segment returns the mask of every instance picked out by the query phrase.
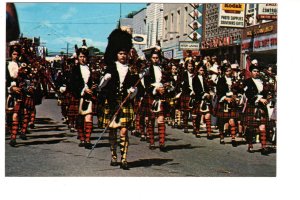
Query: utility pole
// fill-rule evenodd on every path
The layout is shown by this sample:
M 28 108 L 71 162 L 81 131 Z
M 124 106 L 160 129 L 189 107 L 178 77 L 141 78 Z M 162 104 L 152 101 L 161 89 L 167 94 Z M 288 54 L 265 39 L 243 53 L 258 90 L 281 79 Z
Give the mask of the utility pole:
M 68 51 L 69 43 L 67 41 L 67 58 L 68 56 Z

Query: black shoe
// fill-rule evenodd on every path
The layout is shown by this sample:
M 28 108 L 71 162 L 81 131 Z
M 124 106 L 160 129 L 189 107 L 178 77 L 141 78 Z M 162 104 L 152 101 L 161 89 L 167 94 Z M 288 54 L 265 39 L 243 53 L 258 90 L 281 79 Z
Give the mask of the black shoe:
M 231 142 L 233 147 L 237 147 L 237 143 L 236 140 L 232 140 L 232 142 Z
M 16 140 L 10 140 L 9 145 L 13 147 L 17 146 L 16 145 Z
M 172 127 L 173 128 L 178 128 L 178 126 L 177 122 L 175 122 Z
M 262 148 L 261 151 L 261 155 L 265 155 L 266 156 L 270 153 L 268 149 L 266 148 Z
M 27 140 L 27 138 L 25 134 L 23 133 L 20 134 L 20 139 L 25 140 Z
M 189 133 L 188 129 L 186 127 L 184 130 L 184 133 Z
M 252 153 L 254 153 L 253 147 L 248 147 L 248 148 L 247 152 Z
M 201 136 L 199 132 L 198 132 L 195 134 L 196 138 L 201 138 Z
M 35 127 L 36 126 L 32 123 L 29 125 L 30 129 L 34 129 Z
M 225 143 L 224 139 L 220 139 L 220 144 L 225 144 Z
M 110 164 L 112 166 L 118 166 L 117 158 L 112 158 Z
M 77 145 L 80 147 L 84 147 L 85 145 L 84 141 L 79 141 L 81 142 Z
M 146 141 L 146 136 L 145 135 L 141 135 L 140 141 Z
M 124 170 L 129 170 L 129 167 L 127 161 L 122 161 L 120 165 L 120 169 L 121 168 Z
M 155 145 L 153 144 L 151 145 L 149 145 L 149 149 L 152 150 L 156 149 L 155 148 Z
M 84 147 L 85 145 L 85 149 L 92 149 L 93 146 L 94 145 L 89 142 L 85 142 Z
M 166 146 L 164 144 L 159 146 L 160 151 L 165 152 L 167 152 Z
M 209 140 L 213 140 L 213 136 L 210 134 L 208 135 L 207 136 L 208 141 Z

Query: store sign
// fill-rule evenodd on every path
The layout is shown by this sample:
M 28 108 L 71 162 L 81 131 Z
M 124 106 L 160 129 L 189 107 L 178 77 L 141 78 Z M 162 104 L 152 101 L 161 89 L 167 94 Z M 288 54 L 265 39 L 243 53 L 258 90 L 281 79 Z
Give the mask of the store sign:
M 277 34 L 271 34 L 273 35 L 263 36 L 259 36 L 261 37 L 254 38 L 253 47 L 253 51 L 257 51 L 255 52 L 262 51 L 276 49 L 277 49 Z
M 245 10 L 245 4 L 233 3 L 224 3 L 226 4 L 222 4 L 222 9 L 225 11 L 236 11 L 241 12 Z
M 244 17 L 245 10 L 245 4 L 221 4 L 219 11 L 219 15 L 218 26 L 221 27 L 244 28 L 245 16 Z
M 200 46 L 200 43 L 198 42 L 181 41 L 180 43 L 179 41 L 179 49 L 182 50 L 199 50 Z
M 133 34 L 132 36 L 132 40 L 133 44 L 144 45 L 146 44 L 147 40 L 147 35 L 139 34 Z
M 247 37 L 251 37 L 253 33 L 255 35 L 268 33 L 273 31 L 274 29 L 273 25 L 269 25 L 271 26 L 268 26 L 256 29 L 255 30 L 251 30 L 247 31 Z
M 165 51 L 163 52 L 163 56 L 168 59 L 172 59 L 173 57 L 173 50 L 167 50 L 169 51 Z
M 249 38 L 250 39 L 246 39 L 242 41 L 242 47 L 241 45 L 242 53 L 248 52 L 247 51 L 249 52 L 252 51 L 253 44 L 252 46 L 251 43 L 251 39 Z
M 270 3 L 268 4 L 258 4 L 258 12 L 257 17 L 258 19 L 273 20 L 277 19 L 277 4 L 275 3 Z

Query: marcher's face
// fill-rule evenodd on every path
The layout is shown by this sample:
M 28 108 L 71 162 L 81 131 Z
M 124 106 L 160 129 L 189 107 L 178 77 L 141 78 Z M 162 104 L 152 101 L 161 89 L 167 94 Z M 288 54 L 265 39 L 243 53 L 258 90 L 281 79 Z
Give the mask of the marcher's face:
M 176 66 L 172 66 L 171 70 L 172 74 L 176 74 L 177 72 L 177 67 Z
M 232 70 L 228 68 L 227 70 L 226 68 L 225 74 L 227 77 L 231 76 L 232 72 Z
M 120 51 L 119 53 L 118 51 L 117 57 L 117 61 L 118 61 L 123 64 L 125 64 L 127 60 L 127 53 L 124 51 Z
M 251 72 L 252 79 L 253 78 L 257 78 L 259 75 L 259 70 L 257 69 L 253 69 Z
M 204 70 L 201 66 L 198 70 L 199 75 L 204 75 Z
M 193 71 L 193 67 L 194 69 L 193 64 L 189 63 L 188 63 L 187 69 L 191 74 Z
M 15 61 L 17 60 L 19 54 L 17 53 L 19 52 L 13 51 L 12 56 L 12 60 Z
M 86 56 L 83 54 L 81 52 L 78 58 L 79 64 L 84 65 L 86 64 L 87 60 Z
M 159 58 L 157 54 L 153 54 L 151 58 L 151 60 L 153 64 L 157 64 L 159 62 Z

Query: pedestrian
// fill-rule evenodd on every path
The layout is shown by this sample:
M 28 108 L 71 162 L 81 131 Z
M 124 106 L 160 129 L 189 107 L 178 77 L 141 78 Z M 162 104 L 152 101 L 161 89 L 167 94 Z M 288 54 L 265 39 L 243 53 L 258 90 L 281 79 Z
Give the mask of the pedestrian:
M 269 151 L 267 148 L 266 128 L 268 125 L 268 106 L 267 106 L 272 98 L 272 94 L 269 93 L 268 88 L 261 79 L 259 74 L 261 69 L 257 63 L 250 65 L 251 77 L 245 80 L 245 94 L 247 98 L 247 103 L 244 115 L 244 123 L 246 127 L 246 131 L 248 147 L 248 152 L 253 154 L 253 143 L 252 145 L 253 136 L 256 132 L 257 128 L 260 134 L 261 150 L 261 155 L 268 155 Z
M 190 114 L 190 113 L 192 110 L 192 106 L 190 106 L 190 101 L 191 103 L 192 96 L 194 93 L 193 89 L 192 82 L 194 75 L 195 66 L 195 62 L 192 60 L 187 59 L 185 63 L 185 65 L 186 71 L 181 75 L 180 80 L 181 93 L 180 98 L 180 107 L 181 111 L 183 114 L 183 123 L 184 133 L 188 133 L 188 122 Z
M 144 104 L 142 108 L 146 118 L 148 119 L 146 127 L 147 133 L 149 136 L 150 143 L 149 145 L 149 149 L 154 150 L 155 148 L 154 136 L 154 132 L 155 118 L 157 123 L 158 128 L 159 140 L 159 147 L 161 151 L 166 151 L 165 140 L 166 131 L 165 120 L 167 106 L 166 103 L 166 91 L 167 93 L 166 87 L 170 86 L 168 75 L 164 70 L 160 63 L 161 61 L 161 56 L 160 51 L 152 50 L 150 58 L 151 62 L 149 70 L 149 75 L 146 76 L 144 80 L 145 85 L 146 93 L 144 100 Z
M 192 115 L 193 128 L 193 132 L 197 138 L 200 138 L 200 131 L 199 133 L 200 126 L 201 116 L 204 116 L 203 120 L 204 120 L 206 124 L 207 134 L 207 139 L 211 140 L 213 137 L 212 138 L 211 119 L 211 110 L 212 112 L 211 103 L 211 96 L 209 93 L 209 89 L 207 81 L 207 71 L 205 66 L 200 65 L 196 67 L 197 74 L 193 77 L 192 82 L 192 89 L 194 94 L 195 102 L 193 106 Z
M 233 76 L 231 67 L 228 65 L 224 67 L 224 74 L 218 81 L 216 89 L 217 89 L 217 95 L 218 101 L 216 115 L 218 118 L 218 123 L 220 139 L 220 144 L 225 144 L 224 139 L 224 131 L 227 132 L 230 126 L 230 130 L 231 140 L 232 146 L 236 147 L 237 146 L 236 137 L 236 130 L 238 126 L 239 113 L 238 110 L 239 106 L 238 101 L 239 96 L 238 92 L 234 87 L 235 83 L 235 79 Z M 226 130 L 224 130 L 224 126 L 226 126 Z
M 79 146 L 87 149 L 91 149 L 93 145 L 91 143 L 90 139 L 92 131 L 93 126 L 92 103 L 93 105 L 92 97 L 96 90 L 97 86 L 92 80 L 92 72 L 88 64 L 88 57 L 89 53 L 85 46 L 79 48 L 76 53 L 78 57 L 78 63 L 72 69 L 70 80 L 70 89 L 75 101 L 78 104 L 73 107 L 79 110 L 73 110 L 79 114 L 76 121 L 76 126 L 78 134 L 78 137 L 80 141 Z
M 110 166 L 118 166 L 117 157 L 117 132 L 119 129 L 120 139 L 120 143 L 121 161 L 120 168 L 127 170 L 129 169 L 127 158 L 129 142 L 128 131 L 133 119 L 133 99 L 137 92 L 137 90 L 134 86 L 139 78 L 138 74 L 131 74 L 128 64 L 128 54 L 132 46 L 132 36 L 127 31 L 123 31 L 120 29 L 115 29 L 108 38 L 108 43 L 104 57 L 106 65 L 107 65 L 104 76 L 99 85 L 102 94 L 99 96 L 105 97 L 107 102 L 107 106 L 105 110 L 103 119 L 105 123 L 103 123 L 106 127 L 109 123 L 109 138 L 111 154 L 111 159 Z M 119 113 L 117 115 L 114 121 L 111 121 L 113 117 L 119 108 L 119 106 L 130 93 L 129 100 L 125 102 Z

